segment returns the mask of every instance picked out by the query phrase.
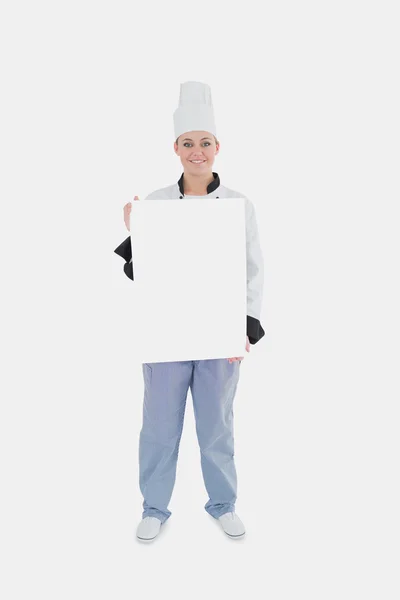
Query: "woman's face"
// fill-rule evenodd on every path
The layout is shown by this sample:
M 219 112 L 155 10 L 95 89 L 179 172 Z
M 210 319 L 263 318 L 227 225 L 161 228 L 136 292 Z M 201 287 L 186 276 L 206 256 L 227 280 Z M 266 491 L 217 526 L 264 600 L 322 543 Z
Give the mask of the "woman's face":
M 211 133 L 204 131 L 192 131 L 182 134 L 178 139 L 178 144 L 174 143 L 174 148 L 175 152 L 180 158 L 185 171 L 195 174 L 211 170 L 215 157 L 219 151 L 219 143 L 216 144 L 214 137 Z M 193 162 L 195 161 L 202 161 L 200 162 Z

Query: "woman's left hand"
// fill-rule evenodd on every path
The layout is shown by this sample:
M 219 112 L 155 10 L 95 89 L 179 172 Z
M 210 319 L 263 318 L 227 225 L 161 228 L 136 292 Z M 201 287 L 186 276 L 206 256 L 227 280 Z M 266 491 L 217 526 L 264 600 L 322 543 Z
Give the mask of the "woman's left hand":
M 244 357 L 234 357 L 226 359 L 230 362 L 230 363 L 243 360 Z M 250 350 L 250 344 L 248 336 L 246 336 L 246 351 L 249 352 Z

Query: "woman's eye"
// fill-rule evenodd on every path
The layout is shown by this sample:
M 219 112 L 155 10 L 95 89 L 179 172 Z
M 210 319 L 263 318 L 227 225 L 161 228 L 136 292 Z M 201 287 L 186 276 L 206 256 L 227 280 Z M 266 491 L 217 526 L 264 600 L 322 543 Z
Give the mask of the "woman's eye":
M 184 143 L 184 146 L 188 145 L 192 145 L 188 142 Z M 210 145 L 210 142 L 206 142 L 204 143 Z

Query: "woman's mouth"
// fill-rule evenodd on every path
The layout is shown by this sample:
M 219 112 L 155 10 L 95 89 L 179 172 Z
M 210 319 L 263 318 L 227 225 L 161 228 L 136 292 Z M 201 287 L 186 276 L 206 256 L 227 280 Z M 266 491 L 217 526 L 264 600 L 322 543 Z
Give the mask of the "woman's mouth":
M 191 162 L 193 164 L 201 164 L 207 161 L 203 160 L 189 160 L 189 162 Z

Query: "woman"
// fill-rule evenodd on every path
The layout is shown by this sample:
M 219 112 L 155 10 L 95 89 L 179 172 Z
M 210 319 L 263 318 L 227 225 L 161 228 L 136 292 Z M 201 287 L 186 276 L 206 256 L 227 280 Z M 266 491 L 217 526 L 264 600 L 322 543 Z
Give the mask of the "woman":
M 205 506 L 206 511 L 219 521 L 226 534 L 236 540 L 245 535 L 244 525 L 235 511 L 237 480 L 234 457 L 233 418 L 233 402 L 239 379 L 241 356 L 225 359 L 151 363 L 142 365 L 145 388 L 142 427 L 139 444 L 140 488 L 144 498 L 142 519 L 137 528 L 137 538 L 142 541 L 153 541 L 158 534 L 162 524 L 172 515 L 168 508 L 175 481 L 178 454 L 183 425 L 187 394 L 190 386 L 192 395 L 203 477 L 209 499 Z M 222 185 L 217 173 L 212 171 L 214 160 L 219 151 L 209 85 L 198 82 L 181 83 L 180 104 L 174 115 L 175 138 L 174 149 L 181 161 L 184 170 L 177 183 L 158 190 L 147 196 L 146 200 L 200 197 L 211 198 L 244 197 L 246 210 L 247 310 L 247 329 L 246 352 L 265 335 L 260 321 L 263 281 L 263 260 L 259 243 L 255 212 L 252 203 L 243 195 Z M 134 280 L 130 236 L 114 251 L 125 259 L 124 273 Z M 126 226 L 130 231 L 131 202 L 124 206 L 124 218 Z

